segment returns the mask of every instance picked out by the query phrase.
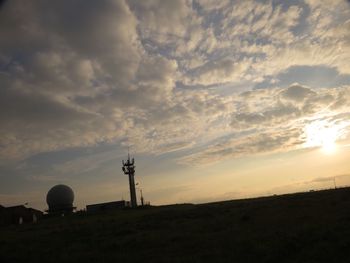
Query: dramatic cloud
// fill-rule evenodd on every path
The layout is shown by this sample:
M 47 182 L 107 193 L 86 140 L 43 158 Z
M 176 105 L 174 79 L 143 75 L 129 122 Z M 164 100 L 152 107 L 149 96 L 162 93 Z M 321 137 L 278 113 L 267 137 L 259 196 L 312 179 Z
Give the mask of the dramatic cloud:
M 224 159 L 261 154 L 290 151 L 315 146 L 309 143 L 310 139 L 306 128 L 317 123 L 322 124 L 318 129 L 329 126 L 332 127 L 337 127 L 337 139 L 350 140 L 350 134 L 349 129 L 350 125 L 349 116 L 350 107 L 343 104 L 341 110 L 334 108 L 344 96 L 348 97 L 350 94 L 350 87 L 344 87 L 336 89 L 324 89 L 314 90 L 295 84 L 285 89 L 270 89 L 250 91 L 239 94 L 235 97 L 231 97 L 236 107 L 232 110 L 231 134 L 223 137 L 219 143 L 215 142 L 207 144 L 206 148 L 179 159 L 181 163 L 198 164 L 210 164 Z
M 1 123 L 0 156 L 2 161 L 22 159 L 38 153 L 109 143 L 125 146 L 130 144 L 136 152 L 159 154 L 181 150 L 188 151 L 189 155 L 215 159 L 290 149 L 301 146 L 303 129 L 308 118 L 341 118 L 348 112 L 350 71 L 349 66 L 349 4 L 345 1 L 323 3 L 316 1 L 280 2 L 232 1 L 158 1 L 154 0 L 140 1 L 61 1 L 53 3 L 42 1 L 14 1 L 6 1 L 1 9 L 0 24 L 0 119 Z M 316 67 L 332 72 L 335 86 L 330 89 L 322 89 L 314 81 L 311 88 L 298 80 L 298 69 L 304 67 L 311 71 Z M 229 138 L 221 147 L 214 143 L 221 138 Z M 285 86 L 283 80 L 294 77 Z M 260 85 L 264 89 L 253 89 Z
M 29 1 L 11 0 L 2 3 L 0 13 L 0 196 L 12 202 L 23 200 L 24 191 L 44 208 L 41 193 L 53 183 L 75 183 L 85 199 L 95 203 L 89 192 L 98 190 L 96 196 L 100 201 L 115 198 L 116 189 L 122 192 L 127 186 L 119 167 L 120 160 L 128 148 L 137 156 L 137 168 L 152 197 L 161 200 L 181 201 L 205 199 L 203 188 L 210 196 L 213 190 L 211 173 L 218 176 L 216 163 L 225 164 L 224 160 L 235 162 L 263 159 L 272 153 L 300 154 L 299 150 L 318 147 L 327 142 L 325 136 L 338 143 L 340 149 L 347 149 L 350 139 L 350 1 L 336 0 L 257 1 L 165 0 Z M 228 188 L 231 179 L 227 177 L 227 186 L 216 187 L 228 193 L 250 192 Z M 349 174 L 340 162 L 334 165 L 340 174 Z M 317 178 L 331 176 L 332 174 L 317 174 Z M 213 200 L 218 196 L 223 196 L 222 192 L 213 194 Z M 165 198 L 169 191 L 174 193 L 170 199 Z M 312 180 L 309 176 L 298 181 Z M 117 186 L 110 184 L 115 179 Z
M 283 98 L 291 100 L 298 102 L 298 101 L 302 101 L 313 95 L 315 96 L 317 93 L 307 88 L 301 86 L 295 85 L 293 85 L 282 92 L 282 94 L 281 94 Z

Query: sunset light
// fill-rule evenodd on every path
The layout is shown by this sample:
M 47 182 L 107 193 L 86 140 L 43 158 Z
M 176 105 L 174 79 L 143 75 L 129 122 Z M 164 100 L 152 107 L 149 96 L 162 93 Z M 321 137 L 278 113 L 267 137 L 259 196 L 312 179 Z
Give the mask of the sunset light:
M 325 121 L 315 121 L 306 126 L 305 131 L 307 139 L 306 144 L 305 142 L 305 147 L 320 147 L 322 151 L 327 154 L 331 154 L 335 153 L 336 149 L 336 142 L 340 134 L 340 130 L 339 126 L 333 125 Z
M 306 190 L 310 185 L 303 183 L 322 177 L 333 177 L 339 174 L 346 175 L 339 185 L 350 184 L 350 146 L 350 108 L 350 2 L 343 0 L 326 1 L 318 0 L 265 1 L 221 0 L 156 0 L 42 1 L 0 0 L 0 205 L 9 206 L 28 202 L 35 208 L 48 209 L 44 196 L 55 185 L 68 185 L 76 194 L 74 206 L 83 210 L 86 205 L 129 197 L 129 181 L 121 169 L 121 162 L 130 154 L 135 160 L 135 200 L 140 203 L 140 190 L 153 205 L 179 203 L 196 203 Z
M 350 262 L 350 236 L 350 95 L 350 0 L 42 0 L 0 0 L 0 262 L 9 262 L 216 262 Z M 30 225 L 24 226 L 3 231 L 2 223 Z

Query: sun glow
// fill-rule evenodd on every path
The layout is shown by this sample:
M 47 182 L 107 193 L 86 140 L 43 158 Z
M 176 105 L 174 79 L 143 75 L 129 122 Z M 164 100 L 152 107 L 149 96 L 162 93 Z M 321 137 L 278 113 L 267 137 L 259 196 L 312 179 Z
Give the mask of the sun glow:
M 331 154 L 335 152 L 337 147 L 336 142 L 340 135 L 340 127 L 326 121 L 314 121 L 305 127 L 306 140 L 305 147 L 320 147 L 323 152 L 327 154 Z

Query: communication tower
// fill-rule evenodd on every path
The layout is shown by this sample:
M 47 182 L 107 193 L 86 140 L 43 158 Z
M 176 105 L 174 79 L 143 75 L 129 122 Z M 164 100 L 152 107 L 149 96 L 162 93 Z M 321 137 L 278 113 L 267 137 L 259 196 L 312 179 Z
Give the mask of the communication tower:
M 128 152 L 128 158 L 126 161 L 122 160 L 123 167 L 122 168 L 124 174 L 128 175 L 129 179 L 130 197 L 131 207 L 137 207 L 136 191 L 135 186 L 135 182 L 134 178 L 135 170 L 134 159 L 133 157 L 130 161 L 130 156 Z

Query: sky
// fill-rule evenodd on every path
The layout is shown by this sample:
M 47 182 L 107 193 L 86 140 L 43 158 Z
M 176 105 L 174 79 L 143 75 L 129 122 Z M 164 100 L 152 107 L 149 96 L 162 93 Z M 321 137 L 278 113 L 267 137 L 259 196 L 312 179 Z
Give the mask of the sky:
M 343 0 L 242 1 L 186 0 L 94 0 L 26 1 L 0 1 L 0 204 L 7 206 L 25 204 L 40 209 L 47 209 L 46 194 L 51 187 L 57 184 L 68 184 L 75 192 L 75 204 L 80 210 L 88 204 L 125 199 L 129 201 L 128 180 L 120 167 L 129 150 L 136 162 L 137 194 L 141 188 L 145 199 L 155 205 L 178 203 L 198 203 L 329 188 L 350 185 L 350 2 Z

